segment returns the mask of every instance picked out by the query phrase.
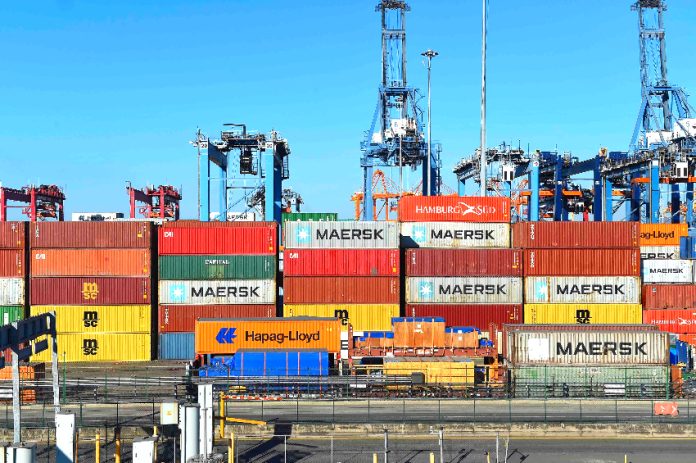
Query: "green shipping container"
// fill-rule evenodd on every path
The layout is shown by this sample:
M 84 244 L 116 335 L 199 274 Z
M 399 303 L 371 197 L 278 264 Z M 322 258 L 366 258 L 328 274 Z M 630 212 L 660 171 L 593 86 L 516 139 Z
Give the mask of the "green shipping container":
M 168 255 L 159 257 L 159 280 L 202 280 L 221 279 L 225 280 L 236 279 L 271 280 L 275 279 L 276 273 L 276 258 L 272 255 Z
M 289 221 L 338 221 L 338 213 L 284 213 L 282 216 L 282 222 Z
M 20 320 L 24 318 L 24 310 L 23 306 L 0 306 L 0 325 L 4 326 L 15 321 Z

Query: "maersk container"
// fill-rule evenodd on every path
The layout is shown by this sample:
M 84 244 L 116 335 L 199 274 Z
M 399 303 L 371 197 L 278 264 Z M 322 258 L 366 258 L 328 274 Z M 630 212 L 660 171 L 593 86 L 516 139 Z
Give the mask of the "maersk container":
M 22 319 L 24 318 L 24 307 L 17 305 L 2 305 L 0 308 L 0 327 Z
M 398 210 L 399 222 L 477 222 L 510 223 L 510 198 L 493 196 L 483 197 L 444 196 L 405 196 L 399 200 Z
M 638 248 L 632 249 L 529 249 L 524 251 L 524 276 L 640 276 L 640 254 Z
M 523 303 L 522 278 L 514 277 L 408 277 L 406 281 L 406 302 L 410 304 L 416 303 L 467 304 L 475 303 L 496 304 L 519 304 Z
M 696 285 L 691 284 L 671 285 L 654 285 L 648 284 L 643 287 L 642 297 L 643 309 L 675 309 L 696 308 Z
M 152 244 L 152 224 L 148 222 L 131 221 L 117 222 L 78 222 L 35 222 L 29 223 L 30 248 L 150 248 Z
M 678 246 L 641 246 L 640 249 L 641 256 L 641 260 L 668 259 L 680 259 L 680 250 Z M 682 259 L 687 257 L 681 257 Z
M 671 333 L 682 334 L 696 334 L 696 309 L 663 309 L 659 310 L 644 310 L 642 322 L 649 325 L 655 325 L 661 330 Z
M 643 262 L 642 274 L 643 282 L 647 284 L 654 283 L 677 284 L 689 284 L 694 282 L 694 269 L 693 260 L 649 260 Z
M 192 360 L 195 356 L 195 333 L 191 332 L 183 332 L 179 333 L 163 333 L 159 335 L 159 350 L 158 359 L 163 360 Z
M 639 244 L 640 229 L 638 222 L 519 222 L 512 225 L 512 247 L 519 248 L 589 248 L 593 249 L 636 248 Z
M 642 323 L 642 312 L 640 304 L 524 304 L 524 324 L 638 324 Z
M 445 222 L 408 222 L 400 225 L 402 247 L 413 248 L 510 248 L 510 224 L 506 223 Z
M 329 361 L 329 353 L 321 351 L 292 350 L 294 351 L 239 351 L 231 359 L 216 366 L 214 357 L 209 368 L 201 376 L 264 376 L 269 377 L 328 376 L 330 368 Z
M 59 360 L 67 362 L 121 362 L 150 361 L 152 357 L 152 339 L 150 333 L 65 333 L 57 335 Z M 39 354 L 32 356 L 32 361 L 43 362 L 50 362 L 52 353 L 50 347 Z
M 284 254 L 284 276 L 394 276 L 400 274 L 400 251 L 396 249 L 285 249 Z
M 207 280 L 211 279 L 228 280 L 237 280 L 252 279 L 261 280 L 276 279 L 276 257 L 272 255 L 167 255 L 159 257 L 159 280 Z
M 522 251 L 511 249 L 407 249 L 405 256 L 405 271 L 407 276 L 522 276 Z
M 161 280 L 159 284 L 159 303 L 164 304 L 176 304 L 197 305 L 220 304 L 224 305 L 237 304 L 274 304 L 276 299 L 276 280 Z
M 25 286 L 23 278 L 0 278 L 0 305 L 24 305 L 25 301 Z
M 151 257 L 149 249 L 32 249 L 30 253 L 31 277 L 72 276 L 149 276 L 151 272 Z
M 276 306 L 273 304 L 252 304 L 248 305 L 240 304 L 234 305 L 202 305 L 198 306 L 186 305 L 159 305 L 159 333 L 176 332 L 193 332 L 195 329 L 195 321 L 201 318 L 270 318 L 276 316 Z
M 23 249 L 25 246 L 25 230 L 26 222 L 19 222 L 12 221 L 8 222 L 0 222 L 0 249 Z
M 283 318 L 303 316 L 318 317 L 333 317 L 340 318 L 344 331 L 347 331 L 349 324 L 354 331 L 386 331 L 391 329 L 391 324 L 392 318 L 400 316 L 400 308 L 399 304 L 286 304 L 283 308 Z
M 151 300 L 150 278 L 138 277 L 46 277 L 42 278 L 32 278 L 30 282 L 30 305 L 100 305 L 149 304 Z
M 265 225 L 261 222 L 260 225 L 230 226 L 222 226 L 216 227 L 212 226 L 178 227 L 163 226 L 159 228 L 159 255 L 168 255 L 172 254 L 189 255 L 275 255 L 277 251 L 277 227 L 273 225 Z M 249 224 L 259 224 L 256 222 L 245 222 Z
M 30 316 L 34 316 L 49 312 L 55 312 L 56 322 L 56 329 L 58 333 L 150 333 L 152 329 L 151 315 L 152 309 L 150 305 L 120 305 L 118 306 L 31 306 L 30 311 Z
M 404 315 L 408 317 L 437 317 L 444 318 L 447 326 L 469 326 L 476 327 L 484 331 L 488 330 L 490 323 L 495 324 L 499 329 L 505 324 L 514 324 L 521 323 L 523 318 L 523 309 L 521 304 L 407 304 L 405 310 Z
M 686 223 L 674 224 L 658 224 L 640 223 L 640 246 L 679 246 L 681 236 L 688 236 L 688 226 Z
M 324 304 L 328 303 L 339 304 L 398 304 L 400 300 L 400 279 L 396 277 L 284 277 L 284 304 Z
M 286 222 L 283 230 L 285 247 L 287 249 L 399 249 L 399 237 L 398 224 L 393 222 L 379 221 L 335 221 L 333 222 Z
M 641 293 L 640 277 L 618 276 L 614 277 L 525 277 L 525 303 L 613 303 L 622 304 L 626 303 L 635 304 L 640 303 Z
M 295 221 L 305 222 L 308 221 L 338 221 L 338 213 L 327 212 L 323 213 L 300 212 L 296 213 L 282 213 L 282 222 Z
M 22 278 L 25 274 L 25 263 L 24 250 L 14 249 L 0 249 L 0 278 Z

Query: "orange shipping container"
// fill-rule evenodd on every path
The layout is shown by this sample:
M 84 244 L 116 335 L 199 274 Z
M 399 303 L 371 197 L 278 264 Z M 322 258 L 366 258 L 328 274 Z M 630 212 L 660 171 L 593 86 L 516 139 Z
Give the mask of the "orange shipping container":
M 25 245 L 25 230 L 26 222 L 0 222 L 0 249 L 22 249 Z
M 297 317 L 280 319 L 276 318 L 252 319 L 200 319 L 196 321 L 195 332 L 195 353 L 200 354 L 233 354 L 240 350 L 247 349 L 279 350 L 297 349 L 312 350 L 323 350 L 334 353 L 339 352 L 341 348 L 341 321 L 336 318 Z
M 393 318 L 394 343 L 394 347 L 399 348 L 445 347 L 445 322 L 444 318 L 433 317 L 417 318 L 407 318 Z
M 471 197 L 449 196 L 405 196 L 399 202 L 399 221 L 406 222 L 479 222 L 510 223 L 510 199 L 505 197 Z
M 146 249 L 33 249 L 30 254 L 31 264 L 31 275 L 44 277 L 57 276 L 146 276 L 150 274 L 151 266 L 150 250 Z
M 16 278 L 25 276 L 24 256 L 24 251 L 17 249 L 8 249 L 6 250 L 0 250 L 0 277 L 7 278 L 7 277 Z
M 681 236 L 688 236 L 688 227 L 686 223 L 674 224 L 650 224 L 640 223 L 640 246 L 679 246 Z

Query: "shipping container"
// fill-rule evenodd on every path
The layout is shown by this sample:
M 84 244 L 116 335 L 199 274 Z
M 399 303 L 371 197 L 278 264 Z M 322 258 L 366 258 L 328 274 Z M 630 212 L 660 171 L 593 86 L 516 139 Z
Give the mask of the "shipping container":
M 159 302 L 163 304 L 178 304 L 199 305 L 218 304 L 222 305 L 239 304 L 274 304 L 276 299 L 276 282 L 272 280 L 168 280 L 159 282 Z
M 397 223 L 382 221 L 335 221 L 333 222 L 286 222 L 283 230 L 285 248 L 290 249 L 399 249 L 399 228 Z
M 550 248 L 590 248 L 594 249 L 635 248 L 639 246 L 640 225 L 636 222 L 566 222 L 519 222 L 512 225 L 512 247 L 519 248 L 533 248 L 537 249 Z
M 238 377 L 245 376 L 283 377 L 310 376 L 328 376 L 330 368 L 328 353 L 323 351 L 309 351 L 301 350 L 287 351 L 239 351 L 234 356 L 219 358 L 213 358 L 209 366 L 200 372 L 199 376 L 207 377 L 224 376 Z
M 58 276 L 149 276 L 151 271 L 151 258 L 150 249 L 32 249 L 30 253 L 31 265 L 31 276 L 47 277 Z
M 524 276 L 640 276 L 640 253 L 638 248 L 632 249 L 528 249 L 524 251 Z
M 484 330 L 488 330 L 490 324 L 495 324 L 499 329 L 504 324 L 511 324 L 523 323 L 523 310 L 521 304 L 462 304 L 458 305 L 452 304 L 407 304 L 404 315 L 408 317 L 437 317 L 445 319 L 446 326 L 471 326 Z
M 232 354 L 240 350 L 258 349 L 267 350 L 288 350 L 292 349 L 325 350 L 332 353 L 340 352 L 341 346 L 341 321 L 334 318 L 319 318 L 300 317 L 289 319 L 270 318 L 266 319 L 201 319 L 196 322 L 195 351 L 199 354 Z
M 284 276 L 387 276 L 400 275 L 400 251 L 396 249 L 285 249 L 284 254 Z
M 24 307 L 16 305 L 2 305 L 0 308 L 0 326 L 7 325 L 15 321 L 20 320 L 24 318 Z
M 496 304 L 519 304 L 523 302 L 522 278 L 516 277 L 408 277 L 406 281 L 406 303 L 468 304 L 473 303 Z
M 680 245 L 678 249 L 679 253 L 679 258 L 684 259 L 696 259 L 696 237 L 692 236 L 685 237 L 680 237 Z
M 408 222 L 400 225 L 402 247 L 413 248 L 510 248 L 510 224 L 504 223 L 448 222 Z
M 468 385 L 473 386 L 475 382 L 475 362 L 468 358 L 448 357 L 440 358 L 384 358 L 383 374 L 387 377 L 408 377 L 410 380 L 412 373 L 419 373 L 423 375 L 426 384 L 457 385 Z
M 396 317 L 392 321 L 394 336 L 394 347 L 399 348 L 421 348 L 425 347 L 434 348 L 443 348 L 446 346 L 445 333 L 445 319 L 437 317 Z
M 255 226 L 233 226 L 217 227 L 207 226 L 186 228 L 182 227 L 160 227 L 158 232 L 159 236 L 159 255 L 165 255 L 175 254 L 182 255 L 202 254 L 213 255 L 275 255 L 277 251 L 277 226 L 265 225 Z M 249 224 L 259 224 L 259 222 L 245 222 Z M 245 223 L 243 222 L 230 222 L 234 223 Z
M 688 227 L 686 223 L 674 224 L 656 224 L 640 223 L 640 246 L 679 246 L 680 242 L 680 237 L 688 235 Z
M 346 304 L 397 304 L 400 300 L 400 283 L 398 277 L 284 277 L 284 303 L 289 304 L 339 303 Z
M 159 335 L 159 350 L 158 359 L 163 360 L 193 360 L 195 356 L 195 332 L 182 332 L 180 333 L 163 333 Z
M 340 318 L 344 331 L 347 331 L 349 324 L 354 331 L 385 331 L 391 329 L 391 318 L 400 316 L 400 306 L 397 304 L 286 304 L 283 308 L 283 317 L 296 317 L 300 316 L 319 317 L 333 317 Z
M 642 293 L 642 304 L 644 309 L 689 309 L 696 308 L 696 285 L 688 284 L 684 285 L 644 285 Z
M 258 304 L 246 305 L 239 304 L 235 305 L 159 305 L 159 333 L 176 332 L 193 332 L 195 329 L 195 323 L 197 319 L 204 318 L 270 318 L 276 316 L 276 305 L 270 305 Z
M 24 250 L 14 249 L 0 249 L 0 278 L 20 278 L 25 276 L 25 262 Z
M 524 324 L 642 324 L 642 310 L 640 304 L 524 304 Z
M 159 280 L 207 280 L 211 279 L 232 280 L 250 279 L 255 280 L 273 280 L 276 276 L 276 256 L 272 255 L 168 255 L 159 257 Z
M 688 284 L 694 282 L 694 270 L 693 261 L 689 260 L 648 260 L 643 262 L 642 275 L 643 282 L 646 284 L 653 283 L 678 284 Z
M 150 278 L 132 277 L 50 277 L 46 278 L 32 278 L 30 282 L 30 305 L 111 305 L 134 304 L 149 304 L 151 300 Z
M 405 196 L 399 200 L 399 222 L 488 222 L 509 223 L 511 202 L 508 197 L 475 197 L 453 196 Z
M 0 222 L 0 249 L 23 249 L 25 246 L 25 230 L 26 222 Z
M 683 341 L 692 346 L 696 346 L 696 334 L 679 334 L 678 336 L 679 340 Z
M 30 311 L 30 316 L 34 316 L 49 312 L 56 312 L 56 328 L 58 333 L 148 333 L 152 331 L 151 315 L 152 309 L 150 305 L 119 305 L 117 306 L 31 306 Z
M 243 220 L 221 221 L 206 221 L 206 222 L 193 219 L 182 219 L 175 221 L 167 221 L 160 227 L 165 229 L 178 228 L 259 228 L 257 227 L 273 228 L 277 229 L 277 223 L 272 221 L 255 221 Z
M 405 253 L 405 271 L 407 276 L 522 276 L 522 251 L 513 249 L 408 249 Z
M 152 244 L 152 224 L 148 222 L 131 221 L 115 222 L 81 222 L 35 222 L 29 223 L 29 235 L 31 248 L 141 248 L 150 249 Z
M 24 305 L 25 301 L 25 288 L 24 279 L 20 278 L 0 278 L 0 305 Z
M 696 309 L 663 309 L 659 310 L 644 310 L 642 322 L 645 324 L 657 326 L 661 330 L 671 333 L 682 334 L 696 334 Z
M 59 361 L 64 362 L 126 362 L 147 361 L 151 360 L 152 339 L 149 333 L 71 333 L 57 335 Z M 43 362 L 51 361 L 51 349 L 47 349 L 39 354 L 32 356 L 32 360 Z
M 338 221 L 338 213 L 327 212 L 321 213 L 301 212 L 296 213 L 282 213 L 282 222 L 293 221 Z
M 619 304 L 628 303 L 635 304 L 640 303 L 641 293 L 640 277 L 618 276 L 614 277 L 525 277 L 525 303 L 615 303 Z
M 641 246 L 640 249 L 641 256 L 641 260 L 664 259 L 680 259 L 680 251 L 679 247 L 675 246 Z

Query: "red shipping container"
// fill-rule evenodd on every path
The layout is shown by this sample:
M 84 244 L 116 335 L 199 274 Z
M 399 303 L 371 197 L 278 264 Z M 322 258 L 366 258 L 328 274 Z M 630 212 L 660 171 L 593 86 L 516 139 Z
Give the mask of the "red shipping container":
M 0 249 L 20 249 L 25 247 L 25 230 L 26 222 L 0 222 Z
M 291 304 L 337 303 L 346 304 L 372 303 L 377 304 L 398 304 L 400 300 L 400 283 L 398 277 L 285 277 L 284 282 L 284 303 Z
M 522 251 L 513 249 L 424 249 L 408 249 L 405 254 L 406 276 L 522 276 Z
M 458 305 L 436 304 L 408 304 L 404 315 L 408 317 L 440 317 L 445 319 L 446 326 L 451 327 L 472 326 L 484 331 L 488 330 L 491 323 L 495 324 L 499 330 L 505 324 L 513 324 L 522 323 L 523 319 L 522 304 L 478 304 Z
M 217 305 L 195 306 L 165 305 L 159 305 L 159 333 L 178 332 L 190 332 L 195 331 L 195 321 L 200 318 L 271 318 L 276 316 L 276 305 Z
M 46 278 L 31 278 L 30 283 L 30 289 L 31 305 L 108 305 L 131 304 L 148 304 L 151 300 L 150 278 L 128 277 L 48 277 Z
M 400 271 L 399 249 L 285 249 L 284 254 L 284 276 L 387 276 L 398 275 Z
M 399 222 L 485 222 L 510 223 L 510 199 L 505 197 L 473 197 L 451 196 L 407 196 L 400 199 L 399 204 Z
M 682 285 L 644 285 L 642 289 L 642 301 L 643 309 L 691 309 L 696 308 L 696 285 L 686 284 Z
M 12 278 L 22 277 L 25 275 L 24 250 L 16 249 L 4 249 L 0 251 L 0 277 L 14 277 Z
M 524 251 L 524 276 L 640 276 L 640 249 L 532 249 Z
M 643 310 L 643 323 L 647 325 L 656 325 L 660 330 L 672 333 L 685 334 L 696 334 L 696 309 L 663 309 L 661 310 Z
M 159 229 L 159 255 L 166 255 L 173 254 L 184 255 L 204 254 L 251 255 L 266 255 L 275 254 L 277 250 L 277 228 L 273 226 L 240 226 L 236 227 L 175 227 Z
M 152 244 L 152 223 L 134 221 L 132 222 L 38 222 L 29 224 L 29 230 L 30 244 L 32 248 L 150 248 Z
M 177 221 L 170 221 L 162 225 L 162 228 L 227 228 L 231 227 L 235 228 L 254 227 L 268 227 L 277 228 L 277 222 L 253 221 L 228 221 L 224 222 L 218 221 L 214 221 L 204 222 L 196 220 L 179 220 Z
M 634 248 L 640 245 L 640 224 L 636 222 L 519 222 L 512 225 L 512 247 L 519 248 L 591 248 L 595 249 L 602 248 Z

